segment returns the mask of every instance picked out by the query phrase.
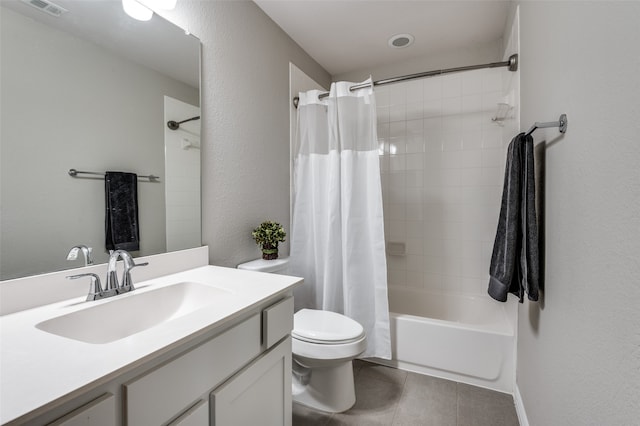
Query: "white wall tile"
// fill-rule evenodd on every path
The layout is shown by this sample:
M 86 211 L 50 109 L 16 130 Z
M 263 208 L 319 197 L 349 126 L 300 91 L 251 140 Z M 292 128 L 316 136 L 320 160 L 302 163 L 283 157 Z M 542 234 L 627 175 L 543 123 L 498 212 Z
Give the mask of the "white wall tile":
M 377 119 L 378 123 L 388 123 L 390 119 L 390 108 L 387 104 L 387 106 L 377 106 L 376 110 L 377 112 Z
M 404 104 L 394 104 L 389 107 L 390 108 L 389 113 L 389 121 L 393 122 L 396 121 L 404 121 L 406 118 L 406 104 L 402 103 Z
M 478 70 L 478 72 L 467 72 L 461 73 L 462 91 L 463 95 L 477 94 L 482 93 L 483 89 L 483 77 L 486 70 Z
M 412 103 L 407 103 L 406 106 L 406 120 L 414 120 L 418 119 L 423 118 L 423 103 L 421 102 L 414 102 Z
M 405 241 L 406 247 L 406 253 L 420 256 L 424 256 L 424 239 L 411 236 L 407 236 Z
M 414 170 L 405 172 L 406 184 L 406 188 L 422 188 L 424 185 L 424 170 Z
M 414 204 L 406 204 L 406 221 L 415 221 L 419 222 L 420 226 L 420 233 L 415 235 L 422 235 L 423 231 L 422 221 L 424 220 L 423 208 L 423 204 L 412 203 Z M 412 233 L 407 235 L 413 235 Z
M 404 83 L 405 89 L 406 103 L 422 103 L 424 98 L 423 92 L 424 88 L 423 79 L 416 79 L 418 80 L 408 81 Z
M 392 269 L 388 268 L 388 284 L 391 286 L 398 286 L 402 287 L 406 286 L 406 281 L 407 271 L 404 269 Z
M 424 285 L 425 275 L 423 272 L 419 271 L 407 270 L 406 279 L 406 286 L 409 287 L 421 289 L 424 289 Z
M 500 206 L 506 146 L 503 140 L 509 129 L 498 126 L 490 120 L 502 95 L 503 73 L 495 70 L 480 70 L 471 72 L 426 79 L 388 86 L 389 123 L 380 133 L 386 155 L 380 158 L 388 159 L 387 173 L 383 171 L 387 186 L 383 194 L 385 202 L 385 234 L 407 243 L 407 256 L 389 257 L 390 284 L 476 295 L 486 293 L 486 277 Z M 380 114 L 385 117 L 384 108 Z
M 425 106 L 427 100 L 441 100 L 443 91 L 443 82 L 442 78 L 438 77 L 432 77 L 423 79 L 423 86 L 424 88 L 423 93 L 425 102 Z
M 462 134 L 462 150 L 478 150 L 482 148 L 482 140 L 481 133 L 477 130 L 464 130 Z
M 423 117 L 426 118 L 434 117 L 438 117 L 442 115 L 442 104 L 443 102 L 441 97 L 436 99 L 429 99 L 424 101 L 423 110 Z
M 442 94 L 443 98 L 460 97 L 462 94 L 462 88 L 461 77 L 459 73 L 449 74 L 440 77 L 442 80 Z
M 427 290 L 440 290 L 442 287 L 442 276 L 438 274 L 434 274 L 428 272 L 424 274 L 424 288 Z
M 482 91 L 486 93 L 487 92 L 495 92 L 502 91 L 502 75 L 504 72 L 504 68 L 489 68 L 491 69 L 486 69 L 482 76 Z
M 462 110 L 463 114 L 478 113 L 482 111 L 482 96 L 481 92 L 476 94 L 463 96 L 461 100 Z
M 390 155 L 390 171 L 402 171 L 406 170 L 406 166 L 405 155 Z
M 409 154 L 406 154 L 406 165 L 405 163 L 406 170 L 423 170 L 424 166 L 423 161 L 424 157 L 422 153 L 413 153 Z
M 378 107 L 385 106 L 390 106 L 390 91 L 388 86 L 383 86 L 381 87 L 379 86 L 374 88 L 374 92 L 375 96 L 376 104 Z
M 402 105 L 406 104 L 406 84 L 402 83 L 395 83 L 397 84 L 392 84 L 388 86 L 390 95 L 390 105 Z

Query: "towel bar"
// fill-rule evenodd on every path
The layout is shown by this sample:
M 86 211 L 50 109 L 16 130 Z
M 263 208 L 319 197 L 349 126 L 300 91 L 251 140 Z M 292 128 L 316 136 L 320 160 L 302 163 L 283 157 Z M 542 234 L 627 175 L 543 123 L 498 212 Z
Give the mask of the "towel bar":
M 550 122 L 535 122 L 533 126 L 529 129 L 525 136 L 531 135 L 535 130 L 539 128 L 543 128 L 558 127 L 560 132 L 564 134 L 567 130 L 568 120 L 566 114 L 561 114 L 558 121 Z
M 80 174 L 95 175 L 104 177 L 105 173 L 85 171 L 81 171 L 71 168 L 73 169 L 69 169 L 68 174 L 72 177 L 81 177 Z M 139 178 L 148 179 L 149 182 L 156 182 L 160 179 L 159 176 L 156 176 L 152 174 L 150 175 L 138 175 L 137 177 Z M 96 179 L 100 179 L 98 178 L 93 178 Z

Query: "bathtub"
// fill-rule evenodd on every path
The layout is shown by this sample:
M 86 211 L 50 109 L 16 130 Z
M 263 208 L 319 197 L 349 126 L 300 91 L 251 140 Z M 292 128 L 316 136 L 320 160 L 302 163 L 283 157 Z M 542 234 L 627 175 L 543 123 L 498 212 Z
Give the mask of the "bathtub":
M 510 304 L 502 304 L 487 297 L 474 297 L 435 293 L 406 288 L 389 288 L 389 295 L 392 354 L 392 360 L 373 359 L 379 363 L 401 369 L 444 378 L 513 394 L 515 372 L 514 356 L 515 346 L 515 307 Z M 510 308 L 514 308 L 513 312 L 506 312 Z

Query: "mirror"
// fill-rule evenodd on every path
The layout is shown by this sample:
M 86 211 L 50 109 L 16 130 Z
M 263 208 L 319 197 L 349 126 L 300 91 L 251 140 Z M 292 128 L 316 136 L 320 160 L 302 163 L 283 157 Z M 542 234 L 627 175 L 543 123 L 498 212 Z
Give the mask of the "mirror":
M 76 260 L 67 260 L 67 254 L 74 245 L 82 244 L 92 247 L 94 263 L 104 263 L 109 259 L 105 244 L 105 170 L 138 173 L 137 187 L 139 247 L 132 255 L 143 256 L 200 246 L 200 119 L 183 122 L 175 131 L 166 126 L 168 121 L 178 122 L 199 116 L 200 41 L 156 14 L 147 22 L 136 21 L 123 12 L 120 0 L 55 0 L 54 4 L 68 11 L 57 17 L 37 8 L 52 3 L 38 0 L 3 0 L 0 4 L 1 103 L 0 114 L 0 276 L 2 280 L 84 266 L 82 253 Z M 69 169 L 98 173 L 70 176 Z M 149 175 L 159 176 L 157 180 L 142 178 Z

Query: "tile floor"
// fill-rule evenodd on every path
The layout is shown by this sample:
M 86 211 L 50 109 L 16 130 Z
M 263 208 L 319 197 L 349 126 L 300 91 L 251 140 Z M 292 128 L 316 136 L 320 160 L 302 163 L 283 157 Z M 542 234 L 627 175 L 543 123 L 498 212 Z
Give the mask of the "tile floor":
M 364 426 L 376 425 L 385 426 L 519 426 L 512 396 L 465 384 L 403 371 L 375 364 L 356 360 L 354 364 L 354 370 L 357 402 L 349 411 L 338 414 L 327 414 L 294 404 L 293 413 L 293 426 L 317 426 L 353 425 Z

